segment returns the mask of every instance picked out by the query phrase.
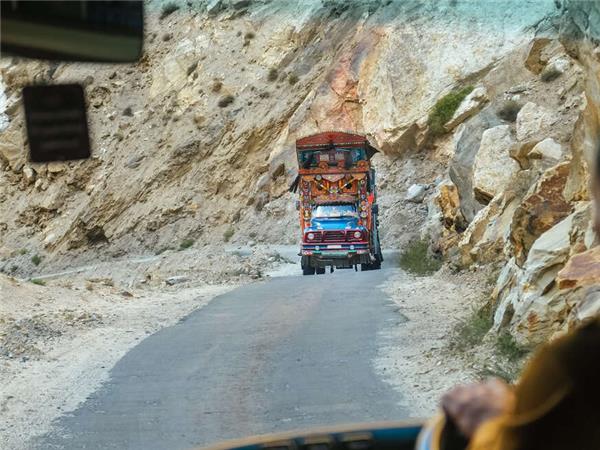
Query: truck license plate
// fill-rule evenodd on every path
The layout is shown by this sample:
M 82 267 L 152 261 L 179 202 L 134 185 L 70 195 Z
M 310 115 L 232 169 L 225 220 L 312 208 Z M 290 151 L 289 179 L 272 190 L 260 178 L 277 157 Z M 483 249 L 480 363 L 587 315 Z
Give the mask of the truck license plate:
M 340 249 L 343 247 L 339 244 L 332 244 L 327 246 L 328 249 Z

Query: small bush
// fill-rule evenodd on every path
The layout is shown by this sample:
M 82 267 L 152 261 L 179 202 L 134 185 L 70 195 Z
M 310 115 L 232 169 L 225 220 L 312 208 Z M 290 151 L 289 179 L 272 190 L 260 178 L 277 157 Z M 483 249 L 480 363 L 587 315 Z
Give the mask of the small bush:
M 491 313 L 484 308 L 478 310 L 474 310 L 468 318 L 458 324 L 451 342 L 452 347 L 458 350 L 463 351 L 467 350 L 481 343 L 482 339 L 491 328 L 493 324 L 493 318 Z
M 299 79 L 297 75 L 292 73 L 292 74 L 289 75 L 288 80 L 289 84 L 292 85 L 296 84 L 299 80 Z
M 31 262 L 36 266 L 37 266 L 41 263 L 42 259 L 43 258 L 38 255 L 37 254 L 31 257 Z
M 550 82 L 558 78 L 562 73 L 562 72 L 554 67 L 550 67 L 542 72 L 540 77 L 541 81 L 546 82 Z
M 179 249 L 182 250 L 189 248 L 193 245 L 195 241 L 192 239 L 184 239 L 180 244 Z
M 212 92 L 216 93 L 220 92 L 221 89 L 223 84 L 222 83 L 221 81 L 217 80 L 215 80 L 211 88 Z
M 244 37 L 246 40 L 250 40 L 255 38 L 255 33 L 251 31 L 250 31 L 246 33 Z
M 259 97 L 262 99 L 268 98 L 270 97 L 270 93 L 266 91 L 259 93 Z
M 233 236 L 235 232 L 233 228 L 231 227 L 224 232 L 223 237 L 224 242 L 229 242 L 229 241 Z
M 24 248 L 23 248 L 18 251 L 19 256 L 20 255 L 26 255 L 28 252 L 28 250 Z
M 223 97 L 218 101 L 218 106 L 222 108 L 224 108 L 228 106 L 234 102 L 235 98 L 233 95 L 227 95 Z
M 440 260 L 429 255 L 428 250 L 428 244 L 426 240 L 416 240 L 408 244 L 407 248 L 401 254 L 399 262 L 400 267 L 407 271 L 416 275 L 423 276 L 432 274 L 439 270 L 442 264 Z
M 180 9 L 180 6 L 178 5 L 174 2 L 171 2 L 164 4 L 161 11 L 160 20 L 164 19 L 176 11 Z
M 31 283 L 42 286 L 45 286 L 46 284 L 47 283 L 43 280 L 37 279 L 30 279 Z
M 467 95 L 473 90 L 474 86 L 468 86 L 459 90 L 450 92 L 437 101 L 429 115 L 428 120 L 429 130 L 433 136 L 440 136 L 446 133 L 444 126 L 453 116 L 458 107 Z
M 516 361 L 524 357 L 529 351 L 518 344 L 514 338 L 508 331 L 505 331 L 499 334 L 495 343 L 495 348 L 499 355 L 503 356 L 503 357 L 512 362 Z
M 512 122 L 516 121 L 518 113 L 523 106 L 514 100 L 507 100 L 497 112 L 498 117 L 505 121 Z
M 278 78 L 278 73 L 277 69 L 273 68 L 271 68 L 268 73 L 267 79 L 269 80 L 267 81 L 273 82 L 277 80 Z

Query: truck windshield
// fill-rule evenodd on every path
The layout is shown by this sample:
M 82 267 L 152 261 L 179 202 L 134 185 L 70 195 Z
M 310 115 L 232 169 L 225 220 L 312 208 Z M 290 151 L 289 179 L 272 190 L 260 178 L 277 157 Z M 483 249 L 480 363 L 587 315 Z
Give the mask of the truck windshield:
M 354 205 L 319 205 L 314 208 L 312 216 L 315 218 L 329 218 L 352 217 L 357 217 L 356 209 Z

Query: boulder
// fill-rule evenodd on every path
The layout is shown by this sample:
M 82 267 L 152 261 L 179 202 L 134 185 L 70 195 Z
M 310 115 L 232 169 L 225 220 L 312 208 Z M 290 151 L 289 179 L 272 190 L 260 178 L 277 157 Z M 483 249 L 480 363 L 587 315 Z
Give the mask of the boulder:
M 418 203 L 422 202 L 425 196 L 426 192 L 426 186 L 419 184 L 413 184 L 408 188 L 407 193 L 405 199 L 410 202 Z
M 35 182 L 35 172 L 31 167 L 27 166 L 26 165 L 23 169 L 23 176 L 27 184 L 31 184 Z
M 516 124 L 516 136 L 518 141 L 522 141 L 540 136 L 542 133 L 547 135 L 549 130 L 558 120 L 557 116 L 547 109 L 532 102 L 528 102 L 522 107 L 517 115 Z
M 571 205 L 563 198 L 563 192 L 570 168 L 570 162 L 565 162 L 547 170 L 538 181 L 530 190 L 516 210 L 512 219 L 510 235 L 510 240 L 517 264 L 520 265 L 524 263 L 530 248 L 538 237 L 572 212 Z
M 458 107 L 453 116 L 444 126 L 447 131 L 451 131 L 461 123 L 481 110 L 487 101 L 488 100 L 486 88 L 484 86 L 477 87 L 469 94 L 465 98 Z
M 517 162 L 510 157 L 509 151 L 515 142 L 509 125 L 500 125 L 484 131 L 482 136 L 479 150 L 475 158 L 473 168 L 473 189 L 476 198 L 491 200 L 497 194 L 505 189 L 508 182 L 511 178 L 520 168 Z
M 560 161 L 562 157 L 562 146 L 553 139 L 551 138 L 546 138 L 534 146 L 528 155 L 530 159 L 538 159 L 542 160 L 542 162 L 554 165 Z

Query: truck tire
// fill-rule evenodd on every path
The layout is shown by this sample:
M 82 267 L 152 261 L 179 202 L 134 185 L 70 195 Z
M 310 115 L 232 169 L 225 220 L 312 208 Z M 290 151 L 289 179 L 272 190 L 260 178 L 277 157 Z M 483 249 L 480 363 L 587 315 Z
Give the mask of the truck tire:
M 316 274 L 318 275 L 325 274 L 325 267 L 317 267 L 316 270 Z
M 362 263 L 361 266 L 361 271 L 367 271 L 372 270 L 372 264 Z
M 315 268 L 310 265 L 310 261 L 308 257 L 304 256 L 302 256 L 301 261 L 301 265 L 303 273 L 303 275 L 314 275 L 315 273 Z
M 303 272 L 303 275 L 314 275 L 315 273 L 315 268 L 313 267 L 304 267 L 302 268 Z

